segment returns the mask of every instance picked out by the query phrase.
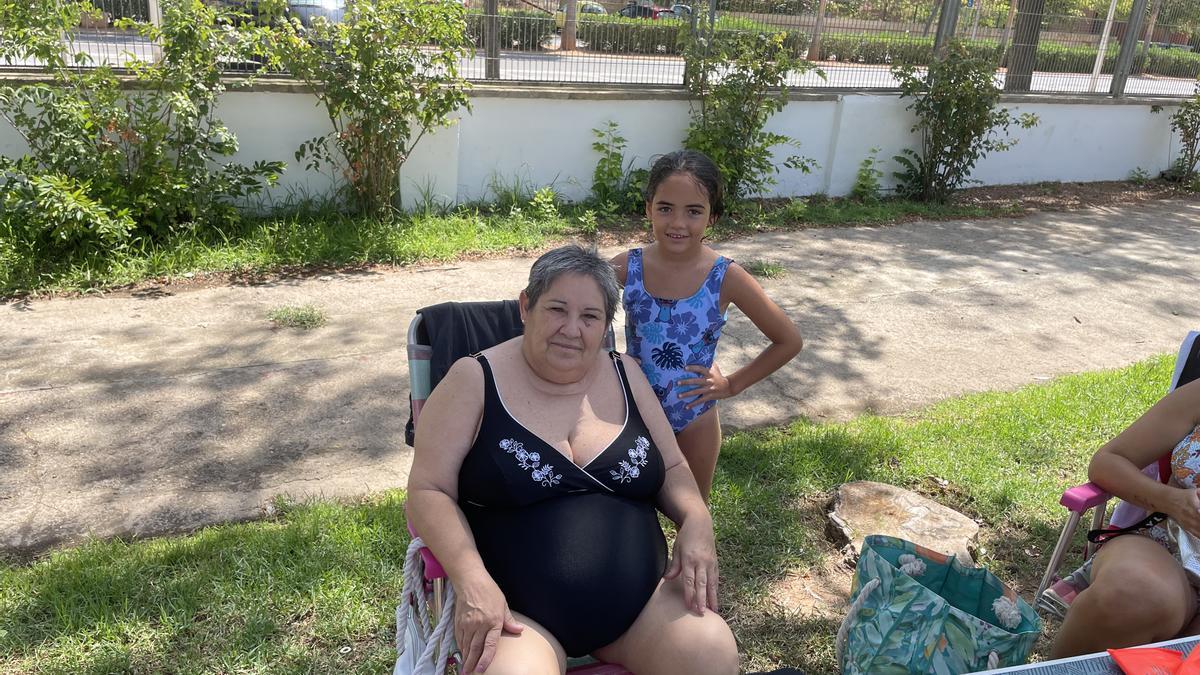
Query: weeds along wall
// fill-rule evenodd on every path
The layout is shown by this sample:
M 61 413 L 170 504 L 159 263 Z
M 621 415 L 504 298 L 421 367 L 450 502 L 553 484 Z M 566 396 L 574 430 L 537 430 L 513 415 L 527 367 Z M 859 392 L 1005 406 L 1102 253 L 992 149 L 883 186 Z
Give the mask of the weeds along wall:
M 477 87 L 471 95 L 471 109 L 459 112 L 457 124 L 424 138 L 401 171 L 403 201 L 410 206 L 432 199 L 449 204 L 492 199 L 497 192 L 552 187 L 566 199 L 586 198 L 597 159 L 592 130 L 614 120 L 627 141 L 627 156 L 635 168 L 647 165 L 653 156 L 679 148 L 689 123 L 689 103 L 683 91 L 632 89 L 605 91 L 524 87 L 490 89 Z M 1031 130 L 1013 129 L 1016 147 L 983 158 L 972 177 L 984 184 L 1127 179 L 1138 168 L 1154 176 L 1168 167 L 1179 151 L 1169 121 L 1172 105 L 1155 114 L 1150 101 L 1043 97 L 1003 99 L 1002 103 L 1014 113 L 1035 113 L 1041 122 Z M 877 146 L 883 188 L 895 186 L 893 157 L 906 147 L 917 148 L 920 140 L 910 132 L 914 119 L 897 95 L 848 93 L 796 95 L 766 128 L 799 140 L 800 150 L 782 149 L 817 161 L 811 174 L 784 168 L 768 196 L 843 195 L 850 193 L 860 163 Z M 319 196 L 330 189 L 332 177 L 305 171 L 294 155 L 299 143 L 327 132 L 330 123 L 312 95 L 295 86 L 260 82 L 255 90 L 224 93 L 218 114 L 238 138 L 240 149 L 234 161 L 284 160 L 289 166 L 270 196 L 275 200 Z M 12 156 L 25 152 L 20 137 L 0 120 L 0 153 Z

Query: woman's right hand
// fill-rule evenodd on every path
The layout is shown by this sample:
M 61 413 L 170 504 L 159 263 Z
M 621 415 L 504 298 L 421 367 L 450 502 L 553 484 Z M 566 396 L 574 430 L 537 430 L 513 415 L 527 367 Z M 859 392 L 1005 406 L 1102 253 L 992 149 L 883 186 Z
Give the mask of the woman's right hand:
M 1178 523 L 1187 531 L 1193 535 L 1200 536 L 1200 496 L 1197 489 L 1191 488 L 1173 488 L 1171 495 L 1170 510 L 1167 514 Z
M 525 627 L 513 618 L 502 592 L 492 579 L 488 578 L 465 584 L 456 584 L 455 623 L 454 629 L 456 642 L 463 658 L 463 673 L 482 673 L 488 668 L 495 657 L 502 631 L 520 635 Z

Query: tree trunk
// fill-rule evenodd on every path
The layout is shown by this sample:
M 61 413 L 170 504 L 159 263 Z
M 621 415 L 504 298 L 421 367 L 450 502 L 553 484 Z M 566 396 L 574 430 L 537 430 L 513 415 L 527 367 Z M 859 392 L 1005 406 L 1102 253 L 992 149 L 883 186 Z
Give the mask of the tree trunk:
M 1154 0 L 1150 13 L 1146 35 L 1143 46 L 1141 64 L 1135 64 L 1135 74 L 1141 74 L 1148 63 L 1148 54 L 1151 42 L 1152 42 L 1157 20 L 1162 4 L 1162 0 Z
M 813 36 L 809 46 L 807 57 L 808 61 L 818 61 L 820 57 L 821 40 L 825 18 L 827 0 L 819 0 L 819 4 L 814 29 Z
M 927 37 L 931 29 L 934 18 L 938 15 L 938 10 L 941 4 L 942 0 L 935 0 L 932 7 L 929 15 L 926 21 L 922 35 L 923 37 Z
M 564 27 L 561 33 L 560 51 L 576 51 L 577 24 L 577 18 L 578 4 L 577 0 L 566 0 Z
M 1042 21 L 1046 0 L 1019 0 L 1019 10 L 1014 30 L 1013 41 L 1004 88 L 1004 92 L 1026 92 L 1030 91 Z
M 1017 11 L 1017 0 L 1010 0 L 1010 8 L 1006 23 L 999 42 L 999 48 L 1000 58 L 999 62 L 1002 67 L 1005 63 L 1008 43 L 1013 27 Z
M 983 8 L 983 0 L 975 0 L 973 8 L 974 12 L 972 23 L 971 35 L 970 36 L 972 40 L 977 39 L 977 35 L 980 18 Z

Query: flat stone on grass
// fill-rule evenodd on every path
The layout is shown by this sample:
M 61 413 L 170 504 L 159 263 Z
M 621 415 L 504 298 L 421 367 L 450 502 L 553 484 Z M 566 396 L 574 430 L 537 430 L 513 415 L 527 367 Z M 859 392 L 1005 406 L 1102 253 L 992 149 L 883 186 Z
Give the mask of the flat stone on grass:
M 843 546 L 849 544 L 858 555 L 865 536 L 874 534 L 898 537 L 938 552 L 956 555 L 962 564 L 974 565 L 971 551 L 975 548 L 979 527 L 973 520 L 951 509 L 910 491 L 890 485 L 871 481 L 858 481 L 842 485 L 835 493 L 828 512 L 829 521 L 827 535 L 837 544 Z

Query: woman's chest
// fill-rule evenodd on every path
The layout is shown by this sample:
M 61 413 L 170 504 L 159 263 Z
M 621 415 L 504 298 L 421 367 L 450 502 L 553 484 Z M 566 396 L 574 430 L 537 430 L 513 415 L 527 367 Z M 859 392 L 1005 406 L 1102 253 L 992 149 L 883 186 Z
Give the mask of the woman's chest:
M 599 397 L 522 397 L 506 401 L 511 416 L 523 430 L 566 460 L 578 466 L 587 465 L 612 444 L 625 427 L 625 407 L 622 399 L 616 401 Z
M 1175 446 L 1171 454 L 1172 472 L 1174 481 L 1183 487 L 1192 488 L 1200 486 L 1200 426 L 1197 426 Z

